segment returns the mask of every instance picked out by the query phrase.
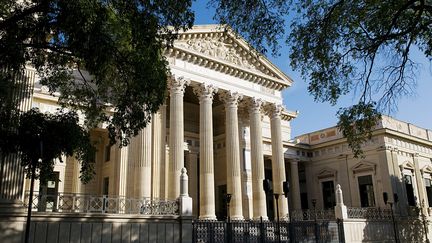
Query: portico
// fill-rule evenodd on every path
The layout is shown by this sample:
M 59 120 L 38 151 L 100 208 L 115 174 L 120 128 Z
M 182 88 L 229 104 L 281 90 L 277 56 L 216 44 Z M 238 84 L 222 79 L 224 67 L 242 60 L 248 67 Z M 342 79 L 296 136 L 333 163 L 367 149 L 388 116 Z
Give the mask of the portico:
M 55 170 L 59 173 L 58 192 L 81 193 L 95 195 L 111 195 L 120 197 L 176 200 L 180 194 L 180 176 L 182 167 L 186 167 L 189 175 L 189 191 L 193 201 L 193 215 L 200 219 L 211 220 L 222 219 L 229 215 L 234 220 L 267 218 L 273 218 L 268 209 L 274 207 L 274 201 L 268 201 L 263 189 L 263 182 L 265 178 L 272 180 L 274 193 L 283 194 L 282 183 L 286 180 L 285 157 L 286 144 L 290 138 L 290 120 L 297 115 L 283 107 L 281 91 L 292 84 L 292 80 L 262 56 L 256 53 L 245 41 L 229 31 L 210 26 L 198 26 L 180 35 L 174 46 L 165 53 L 171 72 L 168 82 L 167 99 L 157 113 L 153 114 L 151 122 L 135 136 L 127 147 L 110 146 L 106 132 L 102 127 L 91 134 L 97 148 L 95 168 L 96 172 L 95 178 L 88 184 L 82 185 L 79 180 L 79 170 L 73 158 L 67 158 L 68 164 L 56 163 Z M 34 97 L 35 105 L 43 112 L 53 110 L 58 106 L 44 88 L 36 86 Z M 288 203 L 286 197 L 279 197 L 279 211 L 281 219 L 288 216 Z M 265 157 L 271 158 L 270 177 L 266 176 Z M 228 209 L 225 199 L 226 194 L 231 194 L 231 199 Z

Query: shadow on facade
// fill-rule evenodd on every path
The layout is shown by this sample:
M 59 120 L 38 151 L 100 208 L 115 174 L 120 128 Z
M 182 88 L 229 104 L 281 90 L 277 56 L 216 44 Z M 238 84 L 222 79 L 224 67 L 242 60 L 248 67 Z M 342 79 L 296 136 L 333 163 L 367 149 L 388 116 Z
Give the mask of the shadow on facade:
M 358 221 L 356 227 L 360 227 L 363 223 L 363 235 L 361 241 L 364 242 L 374 241 L 395 242 L 428 242 L 428 232 L 429 222 L 423 213 L 417 199 L 414 195 L 413 188 L 409 183 L 409 181 L 402 180 L 394 175 L 390 177 L 393 192 L 383 192 L 387 194 L 387 199 L 384 194 L 377 197 L 386 202 L 386 208 L 378 208 L 376 215 L 368 215 L 364 221 L 365 222 Z
M 181 237 L 192 239 L 191 219 L 177 216 L 153 216 L 102 214 L 56 213 L 43 213 L 35 212 L 30 226 L 30 242 L 44 243 L 57 242 L 182 242 Z M 0 215 L 0 242 L 4 242 L 17 243 L 24 242 L 25 228 L 25 213 L 17 213 L 6 215 Z M 184 228 L 190 224 L 190 229 Z

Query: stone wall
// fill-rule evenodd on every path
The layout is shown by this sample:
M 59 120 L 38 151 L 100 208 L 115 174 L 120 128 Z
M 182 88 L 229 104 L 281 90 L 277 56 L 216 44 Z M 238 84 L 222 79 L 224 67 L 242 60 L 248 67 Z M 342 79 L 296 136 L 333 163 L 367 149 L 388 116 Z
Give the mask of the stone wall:
M 30 232 L 30 242 L 44 243 L 67 242 L 168 242 L 191 242 L 192 238 L 191 234 L 192 230 L 191 219 L 181 221 L 178 217 L 173 216 L 155 217 L 148 217 L 133 215 L 69 214 L 45 214 L 35 213 L 32 217 Z M 20 214 L 0 215 L 0 242 L 17 243 L 24 242 L 26 214 L 22 213 Z
M 345 219 L 343 223 L 345 242 L 356 243 L 388 242 L 395 242 L 395 236 L 393 228 L 393 224 L 391 220 L 377 220 L 355 219 Z M 398 239 L 400 243 L 423 242 L 427 242 L 425 231 L 428 227 L 428 238 L 430 242 L 431 234 L 432 225 L 430 221 L 423 222 L 421 219 L 406 219 L 402 220 L 400 219 L 396 221 L 396 230 Z

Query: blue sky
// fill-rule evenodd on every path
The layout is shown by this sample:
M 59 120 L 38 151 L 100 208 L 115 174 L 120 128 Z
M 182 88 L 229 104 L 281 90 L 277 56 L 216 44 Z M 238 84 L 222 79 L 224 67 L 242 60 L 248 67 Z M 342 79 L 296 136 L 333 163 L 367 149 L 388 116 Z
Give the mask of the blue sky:
M 303 79 L 298 72 L 293 71 L 289 64 L 288 51 L 288 47 L 283 47 L 280 51 L 281 56 L 277 57 L 267 56 L 271 61 L 294 80 L 294 85 L 283 92 L 284 105 L 290 110 L 299 110 L 299 116 L 292 121 L 292 137 L 314 131 L 333 126 L 337 123 L 336 113 L 340 107 L 347 107 L 358 102 L 352 95 L 348 95 L 341 98 L 335 106 L 325 103 L 315 102 L 313 98 L 307 91 L 307 80 Z M 432 64 L 419 51 L 415 50 L 412 54 L 412 59 L 421 64 L 418 70 L 416 94 L 412 97 L 404 97 L 398 101 L 398 110 L 390 114 L 394 118 L 411 123 L 424 128 L 432 129 Z M 207 8 L 207 1 L 199 0 L 194 2 L 193 7 L 195 14 L 195 24 L 213 24 L 217 23 L 213 20 L 214 10 Z

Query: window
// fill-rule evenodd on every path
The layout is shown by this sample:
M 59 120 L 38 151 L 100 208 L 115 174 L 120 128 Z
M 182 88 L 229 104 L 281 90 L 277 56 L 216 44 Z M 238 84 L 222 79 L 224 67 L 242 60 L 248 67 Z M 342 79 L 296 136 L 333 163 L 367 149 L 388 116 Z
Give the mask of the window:
M 405 175 L 404 178 L 405 185 L 406 189 L 407 197 L 409 206 L 415 206 L 416 204 L 415 200 L 414 191 L 412 180 L 412 176 L 410 175 Z
M 111 145 L 107 145 L 105 148 L 105 162 L 106 162 L 110 161 L 111 147 Z
M 429 207 L 432 207 L 432 186 L 431 179 L 427 178 L 425 178 L 424 181 L 425 181 L 425 185 L 426 189 L 427 197 L 429 205 Z
M 323 203 L 324 209 L 332 209 L 336 205 L 335 196 L 335 192 L 334 185 L 333 181 L 324 181 L 326 182 L 322 182 L 322 187 Z
M 361 207 L 371 207 L 375 206 L 375 201 L 373 183 L 372 177 L 371 175 L 368 175 L 364 176 L 359 176 L 358 179 L 359 192 L 360 196 Z

